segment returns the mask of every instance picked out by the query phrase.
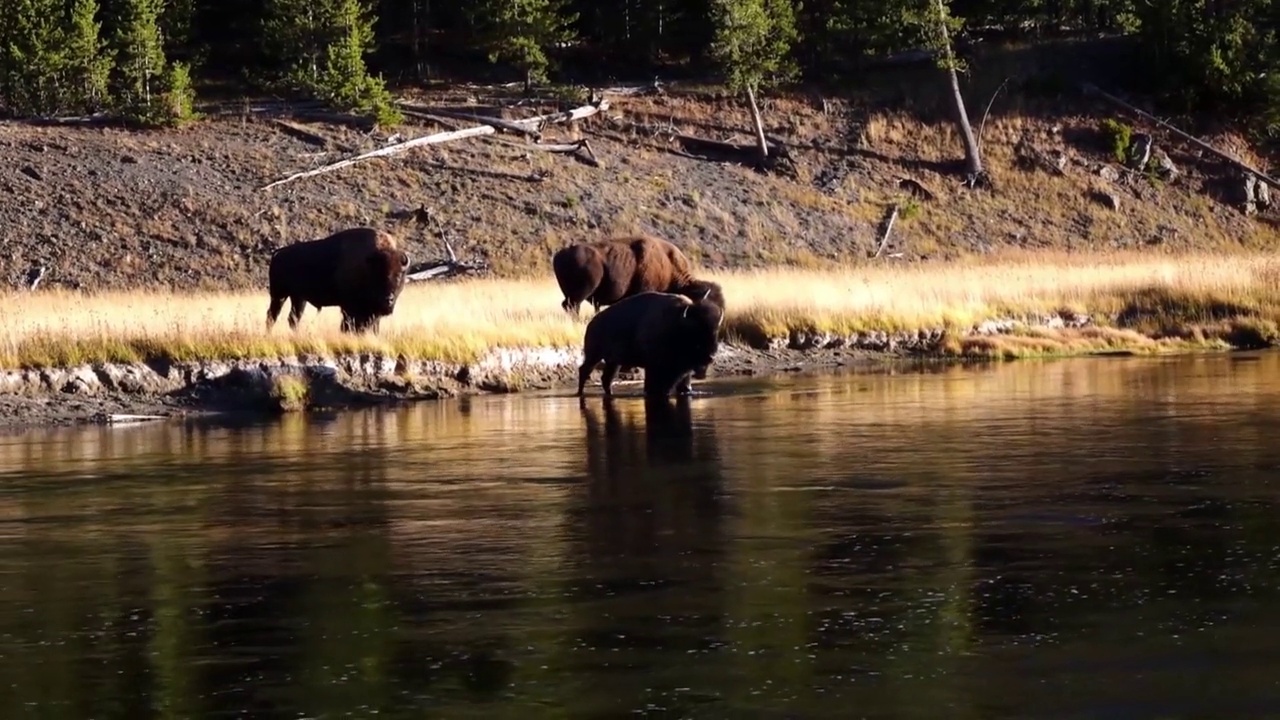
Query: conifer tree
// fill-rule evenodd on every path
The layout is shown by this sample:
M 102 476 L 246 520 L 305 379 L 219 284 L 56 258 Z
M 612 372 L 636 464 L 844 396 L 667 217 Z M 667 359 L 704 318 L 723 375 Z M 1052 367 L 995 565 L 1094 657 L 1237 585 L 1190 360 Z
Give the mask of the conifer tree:
M 109 100 L 108 92 L 112 59 L 107 53 L 101 38 L 101 24 L 98 20 L 99 4 L 96 0 L 73 0 L 64 46 L 66 55 L 66 78 L 69 101 L 81 111 L 95 111 L 105 107 Z
M 4 14 L 4 21 L 0 26 L 0 69 L 6 102 L 12 112 L 23 115 L 46 115 L 56 113 L 62 105 L 61 77 L 65 60 L 62 50 L 63 32 L 61 20 L 63 16 L 59 0 L 13 0 L 11 7 Z
M 276 81 L 292 90 L 314 96 L 344 110 L 370 113 L 383 123 L 397 123 L 401 118 L 382 79 L 371 75 L 364 59 L 374 44 L 373 18 L 362 0 L 271 0 L 263 30 L 281 74 Z
M 545 51 L 554 44 L 571 41 L 575 36 L 571 26 L 578 18 L 578 14 L 569 12 L 567 0 L 479 0 L 474 7 L 472 16 L 491 63 L 506 62 L 523 72 L 526 91 L 536 82 L 546 82 L 550 62 Z
M 792 79 L 799 72 L 789 53 L 798 39 L 792 0 L 712 0 L 711 11 L 716 33 L 710 52 L 725 73 L 727 83 L 731 89 L 746 93 L 751 108 L 761 163 L 768 160 L 768 147 L 756 99 L 757 90 Z

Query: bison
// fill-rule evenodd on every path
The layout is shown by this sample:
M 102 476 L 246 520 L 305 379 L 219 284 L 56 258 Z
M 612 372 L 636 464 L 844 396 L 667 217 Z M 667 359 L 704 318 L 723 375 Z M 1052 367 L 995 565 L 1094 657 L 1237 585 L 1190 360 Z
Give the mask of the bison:
M 276 250 L 271 257 L 269 268 L 269 305 L 266 325 L 268 330 L 274 325 L 287 298 L 292 302 L 287 323 L 295 330 L 308 302 L 319 310 L 328 306 L 338 306 L 342 313 L 341 331 L 356 333 L 370 331 L 377 332 L 381 317 L 391 315 L 405 283 L 409 259 L 406 252 L 398 248 L 395 237 L 368 227 L 359 227 L 342 230 L 323 238 L 295 243 Z
M 571 314 L 577 316 L 581 302 L 590 301 L 595 309 L 615 303 L 625 297 L 646 291 L 671 292 L 675 288 L 692 280 L 690 263 L 681 250 L 668 241 L 650 235 L 634 235 L 589 242 L 574 243 L 556 252 L 552 259 L 553 270 L 564 297 L 562 307 Z
M 690 392 L 690 378 L 703 379 L 718 349 L 718 334 L 723 315 L 719 307 L 704 296 L 695 300 L 678 294 L 647 291 L 626 297 L 596 314 L 587 325 L 584 335 L 583 361 L 579 369 L 578 395 L 583 396 L 586 382 L 597 365 L 603 361 L 602 384 L 604 395 L 611 398 L 612 383 L 619 369 L 625 367 L 644 368 L 644 396 L 649 397 L 668 397 L 673 390 L 682 395 Z

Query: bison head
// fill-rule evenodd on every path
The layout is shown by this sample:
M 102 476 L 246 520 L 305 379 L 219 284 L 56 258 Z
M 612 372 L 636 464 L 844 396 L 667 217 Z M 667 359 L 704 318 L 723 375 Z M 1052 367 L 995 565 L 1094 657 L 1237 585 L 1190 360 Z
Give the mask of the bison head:
M 388 249 L 373 252 L 367 258 L 370 271 L 370 283 L 369 288 L 371 305 L 381 315 L 389 315 L 393 312 L 399 295 L 404 287 L 409 259 L 405 251 Z
M 723 312 L 720 307 L 708 299 L 709 291 L 703 297 L 683 307 L 680 319 L 680 332 L 682 343 L 682 352 L 686 354 L 687 361 L 694 367 L 694 379 L 705 379 L 708 366 L 713 362 L 719 343 L 718 336 L 723 317 Z

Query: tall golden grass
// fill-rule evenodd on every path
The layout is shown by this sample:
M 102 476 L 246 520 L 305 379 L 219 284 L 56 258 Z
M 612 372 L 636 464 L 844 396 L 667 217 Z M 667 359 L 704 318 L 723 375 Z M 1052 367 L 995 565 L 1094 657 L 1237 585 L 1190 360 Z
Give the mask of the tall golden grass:
M 1150 343 L 1152 337 L 1174 337 L 1180 342 L 1211 343 L 1244 332 L 1269 341 L 1280 319 L 1280 259 L 1270 256 L 1185 255 L 1154 258 L 1130 255 L 1091 257 L 1035 257 L 907 266 L 882 266 L 826 271 L 784 269 L 704 273 L 723 285 L 728 305 L 726 328 L 730 338 L 770 339 L 798 331 L 839 333 L 947 328 L 956 336 L 982 320 L 1066 310 L 1091 315 L 1103 326 L 1123 317 L 1129 329 L 1078 334 L 1077 340 L 1085 349 Z M 577 321 L 564 314 L 554 279 L 478 280 L 408 285 L 394 316 L 385 319 L 377 336 L 345 336 L 338 332 L 339 312 L 309 308 L 297 332 L 289 331 L 284 314 L 271 332 L 265 330 L 266 291 L 211 294 L 124 292 L 89 294 L 56 291 L 10 294 L 2 298 L 7 315 L 0 333 L 0 367 L 43 367 L 165 358 L 173 360 L 262 358 L 305 355 L 329 356 L 370 351 L 421 359 L 468 361 L 494 347 L 571 347 L 579 343 L 590 308 Z M 986 339 L 951 345 L 953 352 L 1032 354 L 1072 349 L 1048 332 L 1005 339 L 999 348 Z

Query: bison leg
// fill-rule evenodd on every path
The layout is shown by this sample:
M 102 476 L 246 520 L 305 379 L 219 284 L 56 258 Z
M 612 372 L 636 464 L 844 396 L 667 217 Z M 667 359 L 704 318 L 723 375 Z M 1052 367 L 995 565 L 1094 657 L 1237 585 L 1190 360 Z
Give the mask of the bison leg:
M 679 378 L 670 368 L 661 366 L 645 368 L 644 385 L 644 396 L 649 397 L 666 397 L 670 395 Z
M 619 364 L 606 359 L 602 372 L 601 381 L 604 397 L 612 397 L 611 387 L 619 368 Z
M 379 322 L 379 317 L 372 315 L 358 314 L 354 314 L 344 309 L 342 313 L 341 331 L 345 333 L 362 334 L 371 331 L 376 332 Z
M 269 331 L 276 322 L 286 300 L 286 297 L 272 297 L 266 315 L 266 329 Z
M 576 318 L 579 314 L 580 302 L 575 303 L 569 298 L 567 296 L 561 304 L 562 308 L 570 315 Z
M 306 306 L 306 300 L 301 297 L 295 296 L 289 299 L 291 304 L 288 318 L 288 322 L 290 329 L 296 329 L 298 325 Z
M 675 385 L 675 391 L 678 396 L 686 396 L 692 394 L 691 383 L 693 378 L 692 374 L 684 374 L 677 382 Z
M 599 360 L 589 358 L 585 358 L 579 369 L 579 373 L 577 395 L 581 397 L 585 394 L 585 385 Z

